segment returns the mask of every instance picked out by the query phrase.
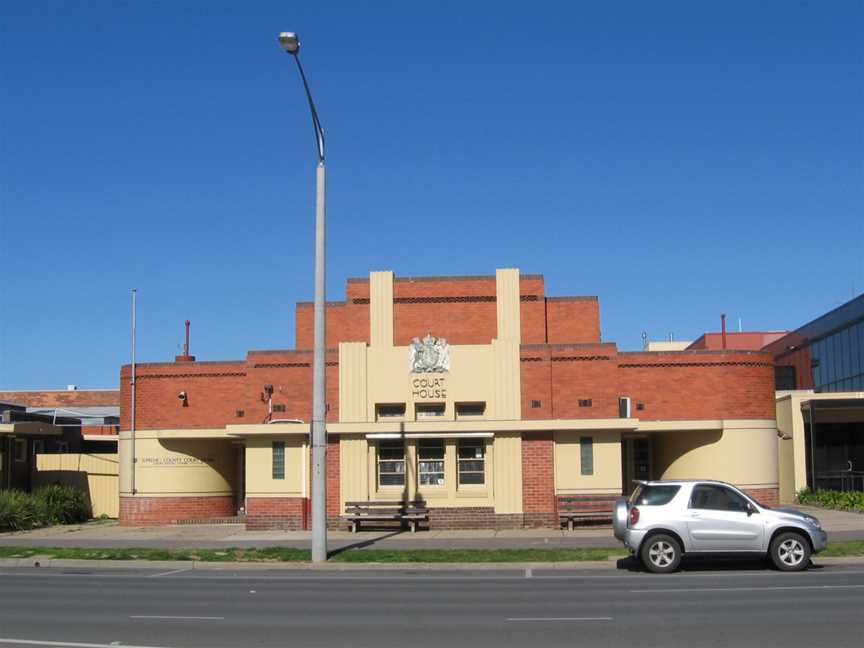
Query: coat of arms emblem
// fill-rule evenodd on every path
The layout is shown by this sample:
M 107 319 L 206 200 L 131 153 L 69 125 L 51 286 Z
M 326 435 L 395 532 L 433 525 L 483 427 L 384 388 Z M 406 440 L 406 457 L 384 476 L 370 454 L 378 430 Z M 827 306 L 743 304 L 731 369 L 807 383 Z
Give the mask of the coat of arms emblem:
M 436 337 L 429 334 L 422 338 L 414 338 L 409 347 L 409 372 L 414 373 L 437 373 L 448 372 L 450 367 L 449 354 L 449 345 L 445 339 Z

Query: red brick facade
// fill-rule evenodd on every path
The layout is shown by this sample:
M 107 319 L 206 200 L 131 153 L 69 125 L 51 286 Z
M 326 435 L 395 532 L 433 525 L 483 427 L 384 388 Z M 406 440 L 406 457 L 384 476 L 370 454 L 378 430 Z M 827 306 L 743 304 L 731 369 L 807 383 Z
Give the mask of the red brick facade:
M 303 498 L 288 497 L 265 498 L 261 497 L 246 497 L 246 525 L 248 530 L 302 530 L 307 517 L 308 505 Z
M 228 518 L 234 516 L 234 496 L 184 497 L 136 497 L 120 497 L 120 522 L 124 525 L 156 525 L 169 524 L 187 520 L 205 520 L 215 518 Z
M 601 343 L 599 303 L 596 297 L 546 297 L 543 276 L 522 274 L 520 281 L 522 419 L 617 419 L 620 396 L 632 398 L 631 416 L 642 420 L 719 419 L 775 419 L 772 356 L 758 351 L 706 350 L 669 353 L 620 352 L 615 343 Z M 147 363 L 137 365 L 137 429 L 220 428 L 233 423 L 263 423 L 270 417 L 311 420 L 313 305 L 301 302 L 296 309 L 296 350 L 250 351 L 244 361 Z M 404 345 L 429 331 L 453 344 L 487 344 L 497 336 L 496 277 L 396 278 L 393 285 L 394 345 Z M 526 433 L 522 442 L 523 514 L 497 516 L 492 508 L 431 510 L 430 525 L 434 528 L 464 528 L 524 526 L 557 526 L 553 436 L 548 433 Z M 349 279 L 345 301 L 327 303 L 327 421 L 339 421 L 338 342 L 369 341 L 370 280 Z M 305 517 L 302 498 L 248 498 L 246 503 L 249 528 L 301 528 Z M 161 522 L 186 517 L 203 504 L 193 497 L 186 503 L 163 499 L 138 498 L 120 507 L 124 523 Z M 327 510 L 329 525 L 340 525 L 340 458 L 338 438 L 328 443 Z M 130 429 L 130 367 L 121 369 L 121 430 Z M 218 516 L 230 515 L 231 498 L 225 504 L 205 503 Z M 769 500 L 777 495 L 767 492 L 758 497 Z
M 522 436 L 522 490 L 524 525 L 531 527 L 550 527 L 557 526 L 557 514 L 554 481 L 554 444 L 552 432 Z
M 772 507 L 779 506 L 779 488 L 762 488 L 760 489 L 744 489 L 744 492 L 754 498 L 758 502 L 767 506 Z
M 0 391 L 0 401 L 33 407 L 50 408 L 100 407 L 117 407 L 120 403 L 120 391 L 112 389 L 84 390 L 71 389 L 67 390 L 21 391 Z

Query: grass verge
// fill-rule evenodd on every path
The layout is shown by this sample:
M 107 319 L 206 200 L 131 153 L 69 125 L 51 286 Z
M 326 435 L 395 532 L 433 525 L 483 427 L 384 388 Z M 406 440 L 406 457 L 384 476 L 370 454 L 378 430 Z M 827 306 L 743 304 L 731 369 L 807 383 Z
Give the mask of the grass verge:
M 438 550 L 399 550 L 353 549 L 332 552 L 330 561 L 354 563 L 462 563 L 523 562 L 567 562 L 605 560 L 611 556 L 623 556 L 628 554 L 624 549 L 610 548 L 593 548 L 589 549 L 564 549 Z M 38 556 L 62 559 L 105 560 L 195 560 L 205 562 L 305 562 L 310 560 L 310 550 L 278 547 L 258 549 L 227 548 L 222 550 L 208 549 L 160 549 L 126 548 L 104 549 L 40 547 L 14 547 L 0 546 L 0 558 L 27 558 Z
M 624 548 L 586 548 L 578 549 L 425 549 L 412 550 L 352 549 L 332 552 L 330 562 L 357 563 L 483 563 L 566 562 L 599 561 L 629 555 Z M 25 547 L 0 546 L 0 558 L 27 558 L 38 556 L 61 559 L 101 560 L 167 560 L 213 562 L 255 562 L 259 563 L 306 562 L 310 560 L 310 550 L 278 547 L 255 549 L 228 548 L 224 549 L 167 549 L 121 548 L 97 549 L 89 548 Z M 864 541 L 834 542 L 818 556 L 831 557 L 849 557 L 864 556 Z

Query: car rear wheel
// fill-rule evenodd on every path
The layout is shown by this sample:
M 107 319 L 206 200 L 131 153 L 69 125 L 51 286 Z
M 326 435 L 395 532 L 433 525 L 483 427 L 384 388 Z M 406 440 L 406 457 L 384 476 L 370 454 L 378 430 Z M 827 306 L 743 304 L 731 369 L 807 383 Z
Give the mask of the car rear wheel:
M 776 568 L 782 571 L 799 571 L 805 569 L 809 566 L 811 552 L 809 542 L 800 533 L 788 532 L 779 535 L 772 541 L 770 549 L 770 557 Z
M 640 553 L 642 564 L 650 571 L 656 573 L 669 573 L 677 570 L 680 564 L 682 553 L 680 545 L 674 537 L 663 534 L 657 534 L 647 539 L 643 544 Z

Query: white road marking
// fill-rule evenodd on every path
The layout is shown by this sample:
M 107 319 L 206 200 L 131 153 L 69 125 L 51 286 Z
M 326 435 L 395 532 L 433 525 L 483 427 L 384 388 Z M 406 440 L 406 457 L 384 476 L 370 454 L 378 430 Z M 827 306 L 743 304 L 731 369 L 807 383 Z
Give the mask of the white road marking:
M 562 622 L 566 621 L 573 622 L 613 621 L 613 617 L 527 617 L 523 618 L 508 618 L 507 622 Z
M 171 575 L 188 571 L 193 569 L 190 567 L 187 567 L 159 573 L 155 574 L 151 574 L 146 577 L 153 578 Z
M 221 616 L 183 616 L 161 615 L 130 615 L 129 619 L 141 619 L 164 620 L 224 620 L 225 617 Z
M 684 588 L 662 589 L 646 589 L 630 590 L 630 593 L 679 593 L 730 592 L 763 591 L 827 590 L 840 589 L 859 589 L 864 588 L 864 584 L 855 584 L 851 585 L 818 585 L 755 587 L 737 587 L 715 588 Z
M 109 644 L 104 644 L 77 642 L 53 641 L 4 638 L 0 638 L 0 644 L 30 645 L 35 646 L 46 646 L 60 648 L 111 648 L 120 644 L 115 643 Z M 129 645 L 124 645 L 123 648 L 171 648 L 166 646 L 151 646 Z

